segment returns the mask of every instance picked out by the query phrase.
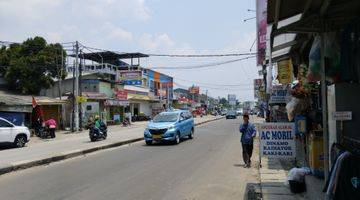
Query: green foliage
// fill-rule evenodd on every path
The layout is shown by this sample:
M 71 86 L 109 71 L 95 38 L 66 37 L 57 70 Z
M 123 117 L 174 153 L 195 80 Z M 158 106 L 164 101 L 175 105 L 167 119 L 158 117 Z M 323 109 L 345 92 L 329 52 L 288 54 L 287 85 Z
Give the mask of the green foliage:
M 34 37 L 36 38 L 31 38 L 25 41 L 21 44 L 14 44 L 9 47 L 0 49 L 0 75 L 4 76 L 9 89 L 12 90 L 17 91 L 23 94 L 38 94 L 42 88 L 48 88 L 54 83 L 53 78 L 64 78 L 66 75 L 61 68 L 62 62 L 65 62 L 66 53 L 60 44 L 47 44 L 45 40 L 41 37 Z M 63 50 L 63 59 L 61 53 Z

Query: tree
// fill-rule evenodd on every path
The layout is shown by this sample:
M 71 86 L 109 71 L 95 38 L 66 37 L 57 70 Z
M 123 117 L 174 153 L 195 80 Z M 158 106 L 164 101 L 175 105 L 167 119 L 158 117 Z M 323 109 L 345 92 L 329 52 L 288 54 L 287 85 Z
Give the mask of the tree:
M 45 40 L 41 37 L 34 37 L 36 38 L 31 38 L 25 41 L 21 44 L 12 44 L 9 48 L 0 50 L 0 75 L 3 74 L 7 83 L 9 89 L 12 90 L 17 91 L 23 94 L 38 94 L 41 89 L 50 87 L 54 84 L 53 78 L 64 78 L 64 74 L 61 66 L 65 59 L 66 53 L 60 44 L 47 44 Z
M 229 104 L 227 99 L 223 97 L 223 98 L 220 99 L 219 102 L 221 104 L 225 107 L 227 107 L 225 108 L 229 107 Z

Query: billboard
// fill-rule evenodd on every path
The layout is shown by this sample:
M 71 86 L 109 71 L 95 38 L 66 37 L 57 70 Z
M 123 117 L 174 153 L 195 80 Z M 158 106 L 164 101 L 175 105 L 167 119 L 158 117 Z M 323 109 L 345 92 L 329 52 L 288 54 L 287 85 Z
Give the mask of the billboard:
M 119 71 L 119 75 L 118 80 L 121 84 L 128 85 L 141 85 L 142 83 L 142 71 L 140 70 L 132 70 L 130 71 L 126 70 L 122 70 L 124 71 Z
M 189 88 L 189 93 L 192 94 L 199 94 L 200 92 L 200 88 L 196 86 L 193 86 Z
M 263 65 L 263 61 L 265 60 L 266 50 L 266 43 L 267 23 L 267 1 L 269 0 L 256 0 L 256 13 L 257 33 L 257 53 L 258 51 L 257 60 L 257 64 L 259 65 Z
M 228 94 L 228 99 L 229 105 L 235 106 L 236 104 L 236 95 L 234 94 Z

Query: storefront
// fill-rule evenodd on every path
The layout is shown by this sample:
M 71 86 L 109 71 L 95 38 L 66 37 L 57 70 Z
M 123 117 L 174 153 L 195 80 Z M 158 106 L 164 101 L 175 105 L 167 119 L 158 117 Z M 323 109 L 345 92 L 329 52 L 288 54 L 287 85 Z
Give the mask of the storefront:
M 290 99 L 286 103 L 286 111 L 289 121 L 295 124 L 297 156 L 300 166 L 310 166 L 313 175 L 329 180 L 331 167 L 336 163 L 342 162 L 335 158 L 347 151 L 347 160 L 356 163 L 360 163 L 357 153 L 360 149 L 360 138 L 357 130 L 360 128 L 360 119 L 355 116 L 360 115 L 360 107 L 358 103 L 360 99 L 360 87 L 359 83 L 360 77 L 359 51 L 360 31 L 360 19 L 357 15 L 360 11 L 360 1 L 323 1 L 319 0 L 306 3 L 302 1 L 282 1 L 280 5 L 275 1 L 268 1 L 267 23 L 271 24 L 269 59 L 268 75 L 266 79 L 268 92 L 272 90 L 272 66 L 279 69 L 276 78 L 279 82 L 290 75 L 295 77 L 295 81 L 290 83 Z M 283 69 L 284 60 L 292 62 L 292 68 L 288 71 Z M 345 169 L 338 169 L 336 173 L 350 175 L 350 171 Z M 335 191 L 348 190 L 342 184 Z M 333 193 L 329 189 L 327 195 L 338 196 L 337 192 Z M 345 199 L 350 199 L 355 197 L 348 193 Z M 292 39 L 280 42 L 285 36 Z

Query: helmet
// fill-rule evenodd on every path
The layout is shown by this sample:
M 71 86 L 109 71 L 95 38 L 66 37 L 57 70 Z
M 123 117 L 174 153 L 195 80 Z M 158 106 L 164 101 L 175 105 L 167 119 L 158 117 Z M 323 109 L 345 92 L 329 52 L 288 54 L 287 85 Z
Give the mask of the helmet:
M 95 119 L 98 120 L 100 118 L 99 115 L 95 115 Z

